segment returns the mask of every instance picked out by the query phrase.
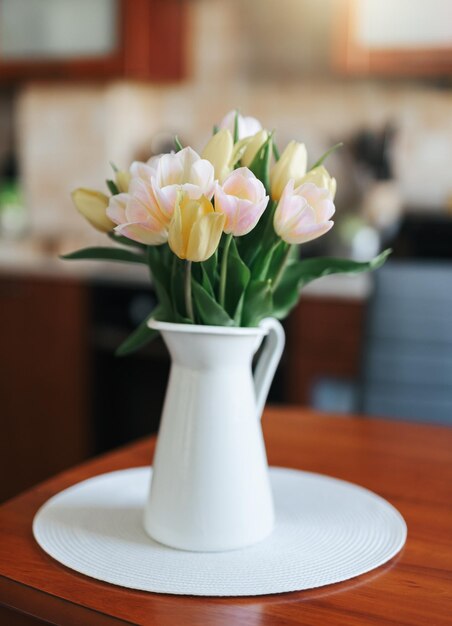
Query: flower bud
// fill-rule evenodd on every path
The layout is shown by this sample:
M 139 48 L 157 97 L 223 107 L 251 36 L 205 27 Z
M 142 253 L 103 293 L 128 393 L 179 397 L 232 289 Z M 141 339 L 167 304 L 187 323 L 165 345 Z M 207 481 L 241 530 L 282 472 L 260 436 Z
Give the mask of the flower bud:
M 262 127 L 261 123 L 254 117 L 245 117 L 239 114 L 234 110 L 227 113 L 218 125 L 219 129 L 228 129 L 233 135 L 236 117 L 237 114 L 238 130 L 238 140 L 255 135 Z
M 245 150 L 241 158 L 241 162 L 243 166 L 248 167 L 250 166 L 259 150 L 260 150 L 268 138 L 268 133 L 265 129 L 261 130 L 251 137 L 244 140 L 243 141 L 247 142 Z
M 261 181 L 247 168 L 243 167 L 233 171 L 221 186 L 217 185 L 215 193 L 215 209 L 225 215 L 224 232 L 236 236 L 241 236 L 246 234 L 254 228 L 267 206 L 269 198 Z
M 281 198 L 283 191 L 287 184 L 292 178 L 297 184 L 306 173 L 307 161 L 307 152 L 304 144 L 291 141 L 286 147 L 277 163 L 273 167 L 270 173 L 270 182 L 272 199 L 277 200 Z
M 311 170 L 299 181 L 295 181 L 295 183 L 298 187 L 301 184 L 307 183 L 309 182 L 314 184 L 320 188 L 327 189 L 331 200 L 334 200 L 335 195 L 336 191 L 336 179 L 331 176 L 323 165 L 321 165 Z
M 233 141 L 232 135 L 230 131 L 226 129 L 220 130 L 213 136 L 205 147 L 201 155 L 203 159 L 206 159 L 214 166 L 215 178 L 221 182 L 222 182 L 231 171 L 232 167 Z
M 294 189 L 294 181 L 290 180 L 284 190 L 275 212 L 274 219 L 275 232 L 286 242 L 290 244 L 296 244 L 305 243 L 317 238 L 330 230 L 335 222 L 329 220 L 335 212 L 335 208 L 327 190 L 309 182 L 301 185 Z
M 104 194 L 94 190 L 83 188 L 78 188 L 71 193 L 72 199 L 76 208 L 83 217 L 96 229 L 105 233 L 113 230 L 114 224 L 108 217 L 106 212 L 109 202 L 109 198 Z
M 130 182 L 132 177 L 130 172 L 121 170 L 116 172 L 115 177 L 115 183 L 120 193 L 127 193 L 128 191 Z

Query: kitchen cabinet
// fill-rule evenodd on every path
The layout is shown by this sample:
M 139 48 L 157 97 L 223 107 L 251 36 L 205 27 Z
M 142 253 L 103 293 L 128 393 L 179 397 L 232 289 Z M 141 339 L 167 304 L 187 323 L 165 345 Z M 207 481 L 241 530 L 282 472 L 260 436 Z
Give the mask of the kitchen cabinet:
M 0 281 L 0 361 L 1 365 L 0 390 L 1 431 L 0 440 L 0 501 L 5 499 L 56 473 L 85 459 L 91 451 L 88 400 L 89 361 L 88 356 L 87 298 L 85 286 L 76 280 L 62 281 L 50 278 L 9 277 L 1 276 Z
M 63 79 L 72 80 L 122 78 L 157 81 L 172 81 L 182 79 L 185 73 L 186 0 L 76 0 L 69 0 L 29 2 L 29 0 L 0 0 L 0 82 L 5 83 L 16 83 L 23 80 L 48 79 Z
M 310 405 L 313 389 L 316 383 L 324 378 L 345 379 L 358 379 L 360 372 L 362 342 L 364 330 L 366 306 L 361 299 L 351 299 L 309 296 L 302 298 L 286 322 L 287 342 L 283 361 L 284 395 L 286 402 L 305 405 Z
M 410 76 L 412 77 L 450 76 L 452 72 L 452 3 L 448 0 L 396 0 L 341 0 L 339 7 L 340 12 L 338 44 L 335 50 L 335 63 L 340 72 L 352 75 Z

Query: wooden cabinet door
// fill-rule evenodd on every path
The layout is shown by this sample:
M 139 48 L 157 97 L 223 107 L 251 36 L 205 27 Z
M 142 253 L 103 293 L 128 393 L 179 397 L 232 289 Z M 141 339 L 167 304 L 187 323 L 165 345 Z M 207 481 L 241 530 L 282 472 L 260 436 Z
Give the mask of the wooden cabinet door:
M 62 283 L 58 280 L 0 277 L 0 477 L 0 501 L 86 458 L 89 452 L 88 401 L 88 379 L 87 305 L 85 287 L 77 282 Z
M 15 83 L 26 80 L 53 79 L 81 80 L 122 78 L 157 81 L 173 81 L 183 78 L 185 73 L 186 0 L 84 0 L 83 4 L 77 5 L 71 0 L 61 0 L 58 5 L 49 1 L 27 5 L 23 0 L 19 3 L 9 0 L 0 0 L 0 83 Z M 97 26 L 104 45 L 97 44 L 96 31 L 84 28 L 84 12 L 92 15 L 96 1 L 99 8 Z M 91 33 L 84 49 L 80 40 Z M 67 42 L 61 32 L 68 29 Z M 76 27 L 80 32 L 80 38 L 75 35 Z M 64 13 L 63 1 L 69 9 Z M 20 48 L 19 40 L 24 42 Z M 55 39 L 52 43 L 52 31 Z
M 426 77 L 435 75 L 449 77 L 452 71 L 452 4 L 450 0 L 396 0 L 340 0 L 337 8 L 340 12 L 338 21 L 339 27 L 335 60 L 338 70 L 351 75 L 409 76 Z
M 287 342 L 284 357 L 284 375 L 285 399 L 291 403 L 309 405 L 313 387 L 318 380 L 325 377 L 342 378 L 358 378 L 360 370 L 361 349 L 365 311 L 365 304 L 360 300 L 314 297 L 303 297 L 286 322 Z

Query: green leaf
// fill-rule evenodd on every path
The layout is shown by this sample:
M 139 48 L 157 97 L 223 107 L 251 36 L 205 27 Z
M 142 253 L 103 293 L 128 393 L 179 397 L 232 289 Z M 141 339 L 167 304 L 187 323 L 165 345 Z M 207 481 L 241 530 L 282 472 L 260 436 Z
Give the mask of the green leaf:
M 234 313 L 234 323 L 237 327 L 242 325 L 242 320 L 243 310 L 245 299 L 245 290 L 241 295 Z
M 343 142 L 339 142 L 333 146 L 322 155 L 312 166 L 309 170 L 310 171 L 319 166 L 322 165 L 327 158 L 332 153 L 344 145 Z
M 212 284 L 208 273 L 206 269 L 203 265 L 204 264 L 200 264 L 201 266 L 201 284 L 202 286 L 213 299 L 215 297 L 213 285 Z
M 259 258 L 267 255 L 275 243 L 278 239 L 273 226 L 273 218 L 276 207 L 276 204 L 270 200 L 268 205 L 255 228 L 248 234 L 239 238 L 237 244 L 239 251 L 241 257 L 245 263 L 251 270 L 254 278 L 256 276 L 255 269 L 260 262 Z
M 267 277 L 271 278 L 274 280 L 282 264 L 287 252 L 287 246 L 290 244 L 286 244 L 283 240 L 279 240 L 279 241 L 275 247 L 274 252 L 272 256 L 270 265 L 268 271 Z M 299 252 L 299 245 L 291 244 L 290 246 L 288 263 L 292 261 L 298 260 Z
M 308 283 L 324 276 L 338 273 L 353 274 L 375 270 L 382 266 L 391 252 L 391 250 L 386 250 L 369 262 L 358 262 L 346 259 L 326 258 L 315 258 L 298 261 L 293 261 L 289 263 L 273 296 L 274 307 L 273 311 L 273 315 L 280 319 L 284 318 L 298 302 L 300 290 Z
M 303 271 L 301 262 L 296 261 L 288 264 L 279 284 L 273 295 L 273 316 L 279 319 L 286 317 L 291 310 L 298 302 L 301 289 L 305 283 L 303 281 Z
M 273 155 L 275 159 L 276 162 L 279 161 L 280 157 L 280 154 L 278 149 L 275 143 L 276 142 L 273 142 L 272 147 L 273 151 Z
M 184 280 L 185 276 L 185 262 L 181 260 L 175 255 L 173 254 L 171 270 L 171 279 L 169 284 L 172 303 L 174 311 L 175 317 L 174 321 L 181 323 L 185 323 L 187 318 L 185 316 Z
M 148 246 L 148 264 L 151 272 L 152 282 L 158 297 L 159 303 L 163 308 L 168 317 L 167 321 L 174 321 L 174 315 L 175 315 L 173 303 L 170 293 L 171 283 L 171 272 L 172 266 L 167 260 L 167 252 L 164 248 L 168 246 Z
M 178 136 L 177 135 L 174 137 L 174 141 L 176 148 L 176 152 L 178 152 L 182 150 L 183 148 L 183 146 L 180 141 Z
M 261 269 L 265 264 L 264 260 L 278 238 L 275 233 L 273 225 L 273 218 L 276 205 L 271 199 L 266 209 L 255 228 L 248 234 L 240 238 L 238 244 L 239 251 L 242 258 L 245 263 L 251 270 L 254 277 L 262 278 L 262 273 Z M 272 150 L 272 139 L 271 135 L 258 152 L 252 162 L 250 168 L 253 172 L 263 183 L 269 194 L 269 176 L 270 162 Z
M 162 312 L 161 308 L 158 304 L 153 311 L 149 315 L 129 336 L 117 349 L 115 353 L 116 356 L 126 356 L 138 350 L 154 339 L 159 334 L 157 330 L 149 328 L 147 325 L 148 320 L 155 317 Z
M 245 297 L 243 306 L 242 321 L 242 326 L 253 327 L 257 326 L 262 319 L 272 314 L 273 306 L 273 302 L 271 285 L 271 281 L 251 281 L 245 293 Z
M 329 258 L 316 258 L 306 259 L 299 262 L 302 269 L 303 285 L 313 280 L 327 275 L 339 273 L 355 274 L 375 270 L 383 265 L 393 250 L 387 249 L 373 259 L 367 262 L 360 262 L 347 259 Z
M 193 280 L 192 283 L 192 287 L 193 299 L 196 310 L 203 324 L 209 325 L 226 326 L 233 326 L 234 322 L 223 308 L 216 301 L 197 281 Z
M 234 239 L 232 238 L 227 259 L 227 275 L 225 297 L 225 308 L 228 314 L 234 318 L 236 314 L 236 310 L 241 297 L 245 290 L 250 280 L 250 271 L 243 261 L 240 256 Z
M 66 260 L 107 260 L 143 264 L 147 263 L 145 255 L 130 251 L 126 249 L 105 247 L 93 247 L 80 250 L 59 257 Z
M 211 134 L 216 135 L 219 131 L 219 127 L 218 125 L 214 125 L 213 128 L 213 133 Z
M 116 195 L 120 193 L 118 188 L 115 182 L 112 180 L 107 179 L 106 182 L 108 188 L 112 195 Z
M 272 151 L 273 139 L 271 133 L 265 142 L 258 151 L 250 165 L 249 168 L 264 185 L 268 193 L 270 193 L 270 166 Z
M 234 144 L 238 142 L 239 140 L 239 110 L 237 109 L 235 110 L 234 125 L 233 138 Z
M 207 273 L 210 283 L 215 290 L 215 286 L 218 279 L 217 269 L 218 267 L 218 250 L 216 250 L 214 254 L 205 261 L 200 264 L 205 272 Z
M 252 275 L 254 280 L 264 280 L 274 275 L 269 271 L 273 264 L 274 255 L 279 256 L 279 251 L 280 249 L 284 250 L 285 246 L 284 242 L 280 240 L 275 242 L 271 246 L 270 241 L 267 246 L 263 245 L 258 249 L 258 253 L 252 263 L 251 269 Z

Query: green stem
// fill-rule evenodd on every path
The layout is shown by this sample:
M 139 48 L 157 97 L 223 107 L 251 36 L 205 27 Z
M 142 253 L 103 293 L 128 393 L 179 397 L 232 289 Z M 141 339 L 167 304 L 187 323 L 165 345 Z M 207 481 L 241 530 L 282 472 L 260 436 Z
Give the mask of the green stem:
M 177 256 L 173 255 L 172 265 L 171 270 L 171 280 L 170 291 L 173 308 L 177 316 L 178 311 L 177 308 L 176 285 L 176 278 L 177 260 Z
M 292 245 L 287 245 L 287 246 L 283 256 L 279 267 L 273 282 L 272 291 L 274 292 L 278 286 L 281 280 L 287 265 L 292 247 Z
M 234 127 L 233 138 L 234 144 L 238 142 L 239 138 L 239 111 L 237 108 L 235 111 L 234 123 Z
M 191 280 L 191 275 L 192 261 L 187 261 L 186 264 L 185 279 L 184 283 L 185 300 L 186 312 L 189 319 L 194 323 L 195 323 L 193 307 L 192 295 Z
M 224 308 L 225 302 L 226 282 L 227 274 L 227 263 L 229 250 L 231 243 L 233 235 L 232 234 L 228 234 L 225 242 L 222 259 L 221 268 L 220 280 L 219 297 L 219 301 L 220 305 Z

